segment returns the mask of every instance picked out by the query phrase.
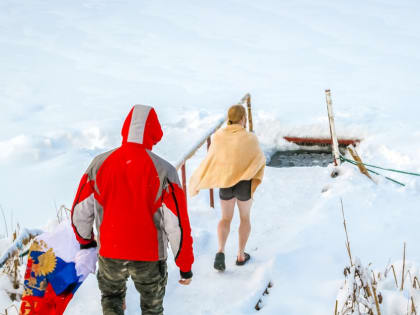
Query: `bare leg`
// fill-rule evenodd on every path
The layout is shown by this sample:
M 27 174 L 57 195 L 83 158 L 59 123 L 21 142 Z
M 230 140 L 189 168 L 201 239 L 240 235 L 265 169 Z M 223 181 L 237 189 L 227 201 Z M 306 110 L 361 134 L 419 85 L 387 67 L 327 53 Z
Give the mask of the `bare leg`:
M 218 225 L 218 241 L 219 247 L 218 252 L 220 252 L 224 253 L 225 247 L 226 242 L 230 231 L 230 225 L 233 217 L 235 204 L 236 202 L 236 198 L 234 198 L 230 200 L 220 200 L 222 212 L 222 217 Z
M 252 204 L 252 199 L 251 199 L 247 201 L 242 201 L 238 200 L 237 202 L 239 210 L 240 215 L 239 238 L 239 240 L 238 261 L 244 261 L 245 259 L 244 253 L 247 241 L 250 234 L 251 229 L 250 216 L 250 211 Z

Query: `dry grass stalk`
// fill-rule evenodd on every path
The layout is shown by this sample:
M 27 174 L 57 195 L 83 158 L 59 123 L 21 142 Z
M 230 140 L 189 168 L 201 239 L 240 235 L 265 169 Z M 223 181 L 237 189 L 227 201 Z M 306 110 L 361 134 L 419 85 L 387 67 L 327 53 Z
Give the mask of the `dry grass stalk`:
M 10 236 L 9 235 L 8 231 L 8 227 L 4 211 L 3 207 L 0 204 L 0 210 L 1 210 L 4 223 L 4 225 L 6 233 L 6 237 Z
M 397 278 L 395 270 L 394 265 L 391 265 L 391 269 L 392 267 L 395 282 L 397 289 L 399 286 L 398 285 Z
M 337 315 L 338 301 L 339 300 L 336 300 L 335 307 L 334 315 Z
M 410 281 L 410 283 L 413 283 L 413 278 L 411 273 L 409 269 L 406 274 L 406 278 L 408 274 Z
M 417 315 L 417 312 L 414 301 L 413 296 L 411 296 L 412 307 L 411 310 L 411 314 L 413 314 Z
M 353 262 L 351 253 L 349 239 L 348 234 L 345 217 L 344 210 L 343 202 L 342 198 L 340 199 L 341 203 L 341 207 L 343 219 L 343 223 L 345 231 L 346 237 L 346 246 L 350 261 L 351 266 L 353 266 Z
M 406 244 L 404 241 L 403 261 L 402 277 L 401 288 L 400 290 L 402 291 L 404 288 L 405 271 L 405 267 L 406 251 Z
M 19 310 L 17 308 L 15 304 L 13 304 L 11 305 L 4 310 L 4 313 L 0 313 L 0 315 L 9 315 L 8 311 L 11 309 L 13 309 L 17 312 L 14 314 L 19 314 Z
M 13 290 L 9 291 L 6 291 L 12 301 L 20 301 L 22 294 L 18 292 L 21 287 L 23 281 L 21 272 L 19 270 L 23 263 L 20 253 L 21 249 L 27 246 L 36 235 L 32 235 L 31 233 L 27 233 L 26 230 L 22 235 L 21 233 L 19 224 L 17 224 L 16 228 L 12 235 L 13 243 L 10 250 L 7 251 L 7 256 L 3 257 L 0 267 L 2 273 L 8 276 L 12 285 Z M 14 243 L 18 242 L 22 245 L 18 246 Z
M 420 289 L 420 283 L 417 277 L 418 276 L 415 276 L 413 282 L 413 288 L 418 289 Z
M 342 305 L 336 299 L 336 315 L 354 314 L 356 311 L 357 314 L 380 315 L 376 310 L 379 309 L 379 305 L 382 301 L 382 297 L 376 294 L 376 287 L 375 287 L 369 283 L 372 281 L 371 272 L 368 268 L 364 268 L 363 266 L 356 262 L 354 266 L 350 268 L 347 266 L 345 270 L 346 282 L 351 285 L 347 294 L 347 298 Z M 377 308 L 375 311 L 375 301 L 376 300 Z
M 3 268 L 6 270 L 7 270 L 7 265 L 11 263 L 9 262 L 12 261 L 14 257 L 19 257 L 19 249 L 15 249 L 15 250 L 9 252 L 5 258 L 1 263 L 0 261 L 0 269 Z M 29 234 L 28 237 L 22 239 L 21 243 L 24 246 L 28 245 L 37 235 L 38 234 Z
M 356 260 L 354 265 L 351 252 L 346 220 L 345 219 L 343 201 L 341 198 L 341 207 L 343 219 L 343 224 L 346 235 L 346 248 L 350 259 L 351 267 L 345 267 L 344 274 L 346 278 L 346 283 L 351 284 L 351 286 L 347 288 L 347 295 L 346 299 L 340 302 L 336 299 L 335 315 L 341 315 L 357 313 L 358 314 L 377 315 L 381 315 L 380 306 L 382 302 L 382 295 L 376 291 L 376 277 L 373 271 L 369 268 L 365 268 Z
M 14 290 L 10 292 L 6 290 L 6 292 L 9 296 L 12 301 L 19 301 L 21 297 L 21 294 L 15 292 L 20 288 L 21 282 L 21 276 L 19 272 L 19 268 L 21 265 L 19 258 L 18 253 L 13 256 L 13 259 L 10 259 L 4 267 L 3 271 L 2 272 L 8 276 L 12 284 L 12 286 Z
M 19 272 L 19 267 L 21 266 L 21 262 L 19 258 L 19 250 L 16 250 L 9 254 L 9 258 L 3 267 L 3 271 L 2 272 L 6 274 L 9 278 L 12 284 L 13 289 L 16 290 L 20 288 L 21 280 L 21 276 Z M 15 292 L 7 292 L 9 296 L 12 301 L 17 301 L 21 299 L 21 295 Z M 19 223 L 12 235 L 13 242 L 18 238 L 20 229 Z M 6 310 L 5 309 L 7 315 L 7 308 Z
M 381 315 L 381 311 L 380 310 L 378 297 L 377 295 L 375 285 L 376 287 L 376 283 L 374 283 L 373 285 L 372 283 L 372 288 L 374 296 L 375 302 L 377 313 L 377 315 Z
M 375 281 L 372 281 L 376 284 L 377 283 L 376 278 L 374 271 L 372 271 L 373 280 Z M 380 277 L 379 276 L 379 278 L 380 278 Z
M 60 223 L 65 219 L 69 220 L 70 218 L 70 216 L 71 210 L 66 207 L 65 205 L 61 205 L 58 209 L 56 205 L 56 213 L 58 222 Z

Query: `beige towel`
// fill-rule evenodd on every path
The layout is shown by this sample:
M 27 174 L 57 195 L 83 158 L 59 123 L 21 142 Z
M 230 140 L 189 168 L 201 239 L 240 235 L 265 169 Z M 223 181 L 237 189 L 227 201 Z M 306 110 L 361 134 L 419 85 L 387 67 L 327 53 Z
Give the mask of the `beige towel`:
M 259 145 L 257 137 L 253 133 L 247 132 L 240 124 L 233 124 L 217 131 L 212 138 L 212 143 L 206 157 L 191 177 L 189 183 L 189 192 L 191 196 L 195 196 L 201 189 L 214 188 L 224 188 L 231 187 L 243 180 L 252 180 L 251 189 L 251 196 L 253 195 L 257 187 L 261 182 L 263 177 L 265 165 L 265 157 Z

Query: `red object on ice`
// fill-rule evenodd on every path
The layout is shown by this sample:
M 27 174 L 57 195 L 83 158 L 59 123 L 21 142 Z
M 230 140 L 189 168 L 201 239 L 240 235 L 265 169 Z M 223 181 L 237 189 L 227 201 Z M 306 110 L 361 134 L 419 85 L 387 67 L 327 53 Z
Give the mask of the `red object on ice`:
M 313 138 L 305 137 L 307 138 L 299 137 L 285 137 L 283 138 L 289 142 L 292 142 L 296 144 L 332 144 L 332 142 L 331 138 Z M 361 139 L 338 139 L 339 145 L 345 145 L 343 146 L 354 145 L 360 143 Z

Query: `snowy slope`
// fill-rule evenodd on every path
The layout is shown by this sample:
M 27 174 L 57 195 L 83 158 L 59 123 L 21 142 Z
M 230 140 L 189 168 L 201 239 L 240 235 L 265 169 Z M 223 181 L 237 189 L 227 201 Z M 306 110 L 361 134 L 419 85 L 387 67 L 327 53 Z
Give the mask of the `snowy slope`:
M 417 241 L 420 236 L 418 229 L 418 192 L 402 190 L 391 183 L 383 183 L 379 186 L 374 185 L 350 166 L 345 166 L 343 176 L 334 180 L 329 177 L 330 169 L 319 168 L 267 169 L 264 182 L 256 196 L 252 212 L 253 230 L 247 248 L 253 258 L 249 265 L 240 268 L 234 265 L 237 242 L 238 215 L 236 215 L 226 249 L 227 257 L 227 269 L 225 273 L 217 273 L 212 266 L 217 243 L 216 228 L 220 210 L 218 205 L 215 210 L 208 207 L 206 192 L 200 194 L 199 198 L 190 200 L 190 213 L 195 243 L 196 261 L 194 265 L 194 279 L 190 287 L 182 287 L 176 282 L 179 274 L 173 262 L 170 262 L 170 273 L 165 304 L 166 314 L 255 314 L 254 307 L 269 281 L 274 283 L 270 296 L 265 297 L 261 314 L 329 314 L 334 306 L 344 267 L 349 263 L 344 243 L 345 238 L 338 198 L 343 197 L 353 253 L 381 270 L 385 268 L 389 260 L 396 261 L 402 259 L 402 245 L 405 240 L 408 245 L 408 260 L 420 262 L 420 256 L 417 250 Z M 76 314 L 87 306 L 92 314 L 100 314 L 99 292 L 93 275 L 76 295 L 67 312 L 71 314 Z M 128 308 L 127 314 L 136 314 L 138 305 L 138 294 L 130 283 L 127 300 Z M 329 186 L 327 193 L 320 192 Z

